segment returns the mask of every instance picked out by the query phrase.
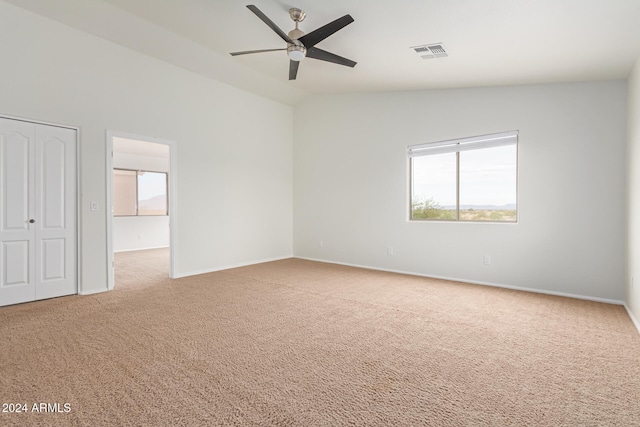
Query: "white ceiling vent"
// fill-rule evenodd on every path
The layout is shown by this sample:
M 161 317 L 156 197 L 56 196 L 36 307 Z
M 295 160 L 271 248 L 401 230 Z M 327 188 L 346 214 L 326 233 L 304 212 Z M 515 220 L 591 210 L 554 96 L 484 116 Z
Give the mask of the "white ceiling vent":
M 410 47 L 423 59 L 428 59 L 448 57 L 444 44 L 440 43 L 435 43 L 431 44 L 428 44 L 417 46 Z

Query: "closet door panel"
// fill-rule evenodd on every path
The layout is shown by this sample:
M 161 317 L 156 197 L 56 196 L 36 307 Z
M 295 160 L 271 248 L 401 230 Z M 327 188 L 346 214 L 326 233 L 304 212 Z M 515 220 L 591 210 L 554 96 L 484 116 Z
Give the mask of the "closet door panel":
M 35 215 L 35 206 L 33 170 L 35 139 L 35 127 L 30 123 L 0 118 L 0 305 L 14 304 L 35 299 L 36 276 L 35 271 L 35 224 L 31 222 Z

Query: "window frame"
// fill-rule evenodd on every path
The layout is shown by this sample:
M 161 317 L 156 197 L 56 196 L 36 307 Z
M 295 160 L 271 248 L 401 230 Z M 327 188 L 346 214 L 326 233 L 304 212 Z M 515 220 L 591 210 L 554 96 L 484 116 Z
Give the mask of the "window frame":
M 131 172 L 136 172 L 135 199 L 135 209 L 136 213 L 128 215 L 116 214 L 114 207 L 113 217 L 156 217 L 169 216 L 169 173 L 165 171 L 154 171 L 150 170 L 138 169 L 118 168 L 114 167 L 112 170 L 112 178 L 113 180 L 113 175 L 117 170 Z M 139 210 L 139 182 L 138 177 L 141 172 L 144 173 L 150 173 L 165 174 L 165 188 L 166 208 L 164 214 L 140 215 Z M 115 185 L 114 188 L 115 191 Z
M 449 140 L 408 146 L 408 170 L 409 174 L 408 179 L 408 222 L 442 222 L 457 223 L 462 222 L 466 223 L 487 224 L 517 224 L 519 220 L 518 208 L 519 190 L 519 175 L 518 171 L 519 157 L 519 131 L 504 132 Z M 515 143 L 509 145 L 515 145 L 515 197 L 516 211 L 515 220 L 479 220 L 461 219 L 460 214 L 460 153 L 470 149 L 456 150 L 449 150 L 455 153 L 456 177 L 456 193 L 455 198 L 456 204 L 455 215 L 455 219 L 439 218 L 414 218 L 413 213 L 414 165 L 413 158 L 421 155 L 411 155 L 413 149 L 428 149 L 433 146 L 437 151 L 443 146 L 459 145 L 477 139 L 510 134 L 515 138 Z M 481 147 L 477 149 L 489 148 L 493 147 Z

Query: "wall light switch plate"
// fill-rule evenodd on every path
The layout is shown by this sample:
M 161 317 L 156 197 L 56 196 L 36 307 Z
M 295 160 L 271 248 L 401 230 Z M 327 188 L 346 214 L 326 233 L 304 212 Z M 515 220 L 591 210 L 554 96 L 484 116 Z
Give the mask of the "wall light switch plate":
M 97 211 L 98 209 L 98 202 L 94 201 L 90 202 L 90 210 L 93 211 Z

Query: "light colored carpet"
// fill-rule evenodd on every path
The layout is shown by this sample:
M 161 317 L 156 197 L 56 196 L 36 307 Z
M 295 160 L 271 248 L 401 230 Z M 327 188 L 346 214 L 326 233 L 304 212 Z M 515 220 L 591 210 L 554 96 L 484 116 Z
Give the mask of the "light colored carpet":
M 604 304 L 291 259 L 170 281 L 166 260 L 150 261 L 163 251 L 117 256 L 119 274 L 115 291 L 91 296 L 75 296 L 0 308 L 0 402 L 70 403 L 70 413 L 0 414 L 0 425 L 120 425 L 377 426 L 640 426 L 640 337 L 622 307 Z

